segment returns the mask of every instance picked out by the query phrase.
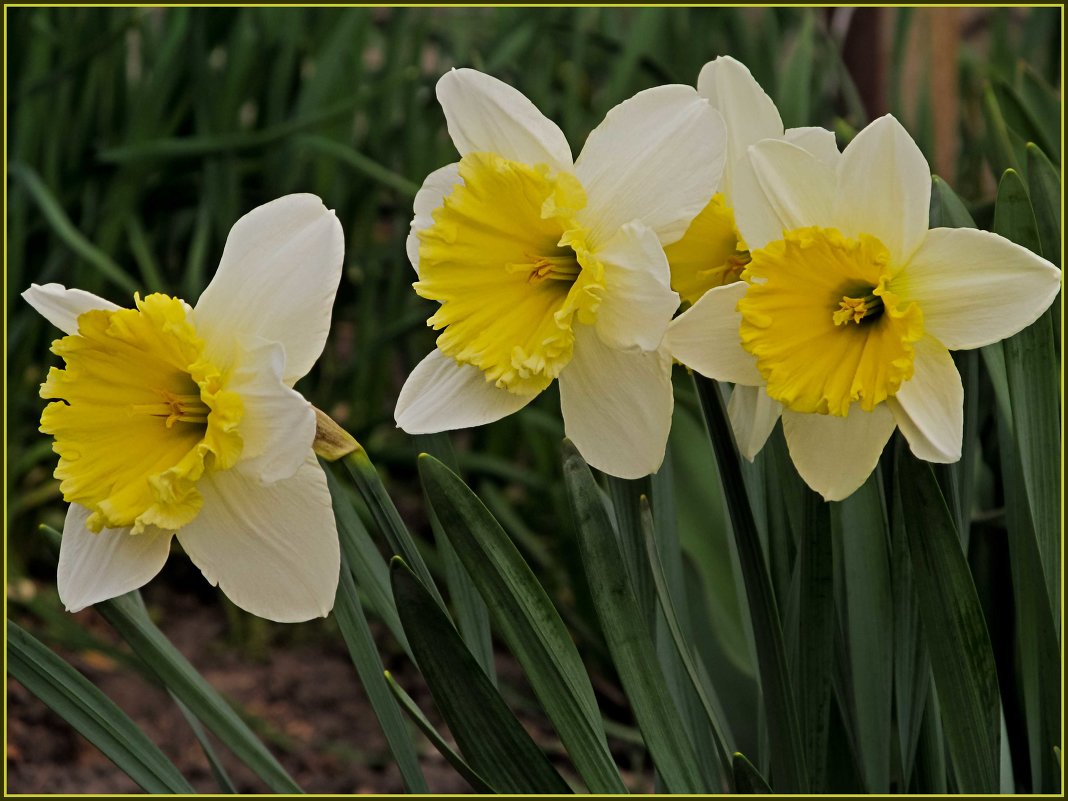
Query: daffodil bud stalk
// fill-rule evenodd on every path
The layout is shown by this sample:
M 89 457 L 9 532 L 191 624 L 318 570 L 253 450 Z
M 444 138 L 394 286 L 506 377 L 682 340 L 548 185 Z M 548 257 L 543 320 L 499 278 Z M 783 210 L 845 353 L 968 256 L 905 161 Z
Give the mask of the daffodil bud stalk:
M 319 409 L 313 406 L 316 417 L 316 426 L 315 437 L 312 448 L 315 454 L 331 462 L 336 461 L 356 451 L 361 447 L 355 439 L 331 418 Z

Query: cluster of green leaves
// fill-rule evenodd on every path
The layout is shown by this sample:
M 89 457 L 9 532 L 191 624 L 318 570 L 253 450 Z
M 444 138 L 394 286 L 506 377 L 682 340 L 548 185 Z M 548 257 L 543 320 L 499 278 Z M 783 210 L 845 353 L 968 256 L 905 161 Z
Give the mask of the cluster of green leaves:
M 752 464 L 738 459 L 723 412 L 725 387 L 677 374 L 677 404 L 667 462 L 657 475 L 638 483 L 601 479 L 565 444 L 552 393 L 513 418 L 460 438 L 401 436 L 392 427 L 391 404 L 404 373 L 432 346 L 403 252 L 412 195 L 424 174 L 454 158 L 431 89 L 442 69 L 466 63 L 513 82 L 562 125 L 575 149 L 608 108 L 641 88 L 669 81 L 692 83 L 703 63 L 719 53 L 741 58 L 776 100 L 788 125 L 823 123 L 847 135 L 867 121 L 832 31 L 815 11 L 784 9 L 170 9 L 9 10 L 11 78 L 8 249 L 10 543 L 14 576 L 28 569 L 27 554 L 53 565 L 55 552 L 34 524 L 61 520 L 48 443 L 35 431 L 50 328 L 16 297 L 29 282 L 61 281 L 125 303 L 132 291 L 164 290 L 193 301 L 207 282 L 231 222 L 258 203 L 291 191 L 315 191 L 340 213 L 349 252 L 328 353 L 302 391 L 347 424 L 364 446 L 331 481 L 344 558 L 334 616 L 408 790 L 426 791 L 413 735 L 421 731 L 476 791 L 620 792 L 642 788 L 631 777 L 654 768 L 657 789 L 673 792 L 990 792 L 1059 790 L 1060 303 L 1012 339 L 957 358 L 966 389 L 964 458 L 932 470 L 896 441 L 866 485 L 843 503 L 824 504 L 795 475 L 780 429 Z M 987 16 L 989 52 L 962 51 L 961 198 L 935 178 L 931 225 L 988 227 L 1060 264 L 1059 98 L 1045 83 L 1060 67 L 1052 8 L 1016 20 L 1008 9 Z M 28 615 L 9 626 L 9 670 L 148 791 L 188 791 L 187 781 L 115 705 L 24 628 L 71 646 L 72 632 Z M 203 730 L 209 730 L 275 792 L 300 790 L 242 719 L 168 642 L 135 593 L 97 606 L 149 678 L 167 688 L 185 713 L 224 790 L 233 787 Z M 421 709 L 384 668 L 371 620 L 419 667 L 438 710 Z M 533 694 L 523 700 L 495 676 L 495 644 L 517 661 Z M 549 721 L 565 753 L 549 757 L 522 724 L 532 716 Z M 893 42 L 899 64 L 916 11 L 894 16 Z M 428 520 L 404 522 L 393 501 L 422 496 Z M 624 710 L 596 690 L 607 682 L 622 690 Z M 923 117 L 916 133 L 928 153 L 933 135 Z M 983 173 L 996 176 L 996 191 L 983 192 Z M 899 103 L 902 83 L 893 75 L 890 98 Z

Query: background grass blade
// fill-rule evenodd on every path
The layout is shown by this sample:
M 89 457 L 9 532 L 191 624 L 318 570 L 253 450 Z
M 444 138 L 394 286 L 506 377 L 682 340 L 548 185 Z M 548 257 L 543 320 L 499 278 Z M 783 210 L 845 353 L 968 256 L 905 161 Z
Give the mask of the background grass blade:
M 694 373 L 694 378 L 726 494 L 752 620 L 771 752 L 774 760 L 771 776 L 776 792 L 803 792 L 807 790 L 808 778 L 798 713 L 790 683 L 780 615 L 749 501 L 742 481 L 738 456 L 723 400 L 715 383 Z
M 391 577 L 398 609 L 417 662 L 437 705 L 468 763 L 493 786 L 503 793 L 571 793 L 570 789 L 505 704 L 468 649 L 439 604 L 401 557 L 391 561 Z
M 601 493 L 589 468 L 571 443 L 564 440 L 564 474 L 587 581 L 601 628 L 620 679 L 656 768 L 667 792 L 697 793 L 706 791 L 691 742 L 686 737 L 686 729 L 670 695 L 658 661 L 652 636 L 635 598 Z
M 899 443 L 895 479 L 901 494 L 903 508 L 907 510 L 905 525 L 926 642 L 941 705 L 944 731 L 960 791 L 967 793 L 999 793 L 1000 731 L 1000 699 L 992 648 L 979 600 L 949 512 L 930 466 L 915 459 Z
M 120 708 L 76 670 L 14 622 L 7 620 L 7 669 L 10 674 L 79 732 L 148 793 L 191 793 L 196 792 L 173 764 Z
M 424 454 L 418 464 L 426 496 L 452 545 L 492 613 L 495 628 L 523 668 L 529 683 L 591 793 L 627 793 L 607 745 L 597 703 L 583 663 L 566 627 L 535 576 L 497 521 L 460 478 L 434 457 Z
M 135 292 L 142 287 L 104 252 L 87 239 L 73 224 L 53 194 L 33 169 L 16 161 L 8 164 L 8 173 L 25 187 L 56 235 L 75 253 L 89 263 L 101 274 L 117 286 L 129 293 Z
M 413 741 L 395 700 L 386 683 L 382 663 L 362 608 L 346 555 L 343 550 L 340 577 L 334 609 L 334 614 L 352 660 L 396 762 L 408 793 L 426 793 L 427 787 Z

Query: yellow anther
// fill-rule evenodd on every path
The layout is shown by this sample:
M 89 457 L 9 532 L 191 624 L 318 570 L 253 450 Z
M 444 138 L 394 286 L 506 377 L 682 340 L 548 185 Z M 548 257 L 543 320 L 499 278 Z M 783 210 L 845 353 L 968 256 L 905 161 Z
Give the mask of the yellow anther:
M 832 314 L 835 325 L 842 325 L 847 323 L 851 320 L 858 325 L 865 317 L 876 316 L 883 311 L 883 301 L 878 295 L 870 294 L 860 298 L 844 296 L 839 303 L 839 309 Z

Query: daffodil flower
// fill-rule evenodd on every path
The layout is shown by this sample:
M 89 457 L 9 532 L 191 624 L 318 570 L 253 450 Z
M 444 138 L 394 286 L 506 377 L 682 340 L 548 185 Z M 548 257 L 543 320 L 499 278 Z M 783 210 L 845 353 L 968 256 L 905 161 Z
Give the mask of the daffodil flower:
M 1060 271 L 1046 260 L 995 234 L 971 229 L 927 228 L 932 177 L 927 162 L 909 135 L 892 116 L 884 116 L 861 131 L 833 166 L 788 141 L 762 141 L 748 150 L 759 188 L 739 200 L 739 227 L 753 251 L 742 282 L 713 289 L 674 321 L 665 341 L 676 358 L 706 376 L 766 390 L 759 428 L 769 432 L 780 412 L 791 459 L 806 482 L 830 501 L 842 499 L 859 487 L 876 466 L 881 451 L 894 429 L 899 427 L 917 458 L 946 464 L 960 459 L 963 430 L 963 388 L 949 350 L 978 348 L 1010 336 L 1035 321 L 1050 306 L 1060 287 Z M 741 440 L 751 432 L 735 430 Z
M 776 106 L 743 64 L 727 55 L 707 63 L 700 72 L 697 83 L 698 92 L 723 115 L 727 128 L 727 158 L 719 189 L 709 204 L 694 220 L 682 239 L 665 249 L 671 269 L 671 284 L 687 306 L 696 303 L 708 290 L 738 281 L 750 259 L 749 247 L 738 228 L 735 215 L 745 212 L 736 208 L 737 204 L 760 193 L 756 175 L 748 155 L 748 147 L 766 139 L 784 140 L 802 148 L 833 168 L 840 156 L 833 132 L 817 127 L 802 127 L 785 129 Z M 765 442 L 781 412 L 781 406 L 760 387 L 737 384 L 729 399 L 728 412 L 741 452 L 751 461 Z
M 53 435 L 63 498 L 70 503 L 64 526 L 58 570 L 58 592 L 70 612 L 143 586 L 162 569 L 175 535 L 195 565 L 239 607 L 274 621 L 293 622 L 326 615 L 332 607 L 339 574 L 339 543 L 325 476 L 313 453 L 317 414 L 292 385 L 308 372 L 324 349 L 345 246 L 339 220 L 313 195 L 289 195 L 253 210 L 232 226 L 217 273 L 194 307 L 165 294 L 136 295 L 131 310 L 61 284 L 33 285 L 22 297 L 65 334 L 51 349 L 65 360 L 65 368 L 51 368 L 40 395 L 52 401 L 42 413 L 41 431 Z
M 805 149 L 832 165 L 839 156 L 833 132 L 817 127 L 785 129 L 776 106 L 743 64 L 727 55 L 707 63 L 700 72 L 696 90 L 724 117 L 727 133 L 727 155 L 719 188 L 710 202 L 693 221 L 682 238 L 665 249 L 671 272 L 671 284 L 685 304 L 693 304 L 709 289 L 738 281 L 750 257 L 749 249 L 736 224 L 735 195 L 743 196 L 755 186 L 756 178 L 747 156 L 747 147 L 765 139 L 785 140 Z
M 416 367 L 403 387 L 396 410 L 397 425 L 411 433 L 426 433 L 490 423 L 522 408 L 558 378 L 566 433 L 589 463 L 610 474 L 631 479 L 656 471 L 662 462 L 672 412 L 671 359 L 659 346 L 679 299 L 669 285 L 669 269 L 662 247 L 680 239 L 694 216 L 706 206 L 718 182 L 725 154 L 722 118 L 690 87 L 671 85 L 644 91 L 610 111 L 575 162 L 563 133 L 520 92 L 482 73 L 466 69 L 445 74 L 436 91 L 461 160 L 429 175 L 417 196 L 407 253 L 418 274 L 416 293 L 441 304 L 428 323 L 440 331 L 436 349 Z

